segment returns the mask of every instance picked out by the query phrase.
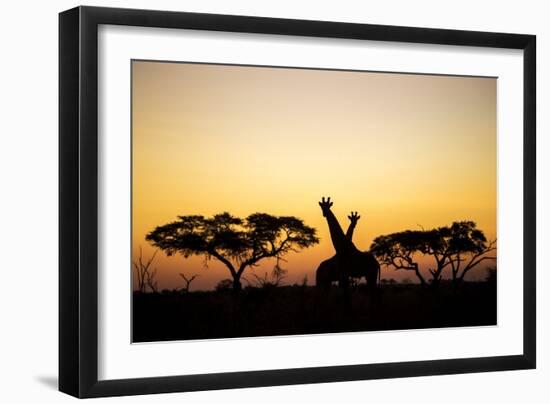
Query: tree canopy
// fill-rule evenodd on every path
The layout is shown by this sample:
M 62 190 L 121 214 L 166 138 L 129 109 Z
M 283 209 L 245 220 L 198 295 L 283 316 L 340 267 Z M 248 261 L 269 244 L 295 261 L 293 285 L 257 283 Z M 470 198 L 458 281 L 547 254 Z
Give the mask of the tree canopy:
M 233 279 L 233 287 L 237 290 L 241 288 L 240 279 L 242 274 L 247 268 L 255 265 L 261 260 L 267 258 L 275 258 L 280 259 L 289 252 L 297 252 L 301 249 L 309 247 L 319 242 L 315 229 L 304 224 L 301 219 L 291 216 L 275 216 L 264 213 L 254 213 L 243 219 L 237 217 L 225 212 L 211 217 L 206 217 L 198 215 L 178 216 L 178 220 L 158 227 L 146 235 L 146 239 L 154 246 L 164 250 L 168 256 L 178 253 L 186 257 L 194 255 L 202 255 L 208 260 L 213 258 L 223 263 L 229 270 Z
M 369 250 L 380 260 L 382 265 L 392 266 L 397 270 L 407 270 L 414 271 L 421 284 L 426 284 L 426 281 L 419 269 L 419 266 L 414 256 L 416 252 L 421 252 L 425 250 L 424 239 L 424 235 L 422 231 L 417 231 L 408 230 L 404 231 L 376 237 Z

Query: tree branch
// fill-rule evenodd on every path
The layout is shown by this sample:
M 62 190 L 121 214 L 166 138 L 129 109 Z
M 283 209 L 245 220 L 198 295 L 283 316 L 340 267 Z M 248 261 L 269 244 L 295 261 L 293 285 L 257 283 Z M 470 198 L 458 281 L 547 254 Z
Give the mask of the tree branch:
M 209 248 L 208 253 L 220 261 L 227 266 L 233 276 L 236 276 L 236 271 L 232 263 L 214 249 L 210 249 Z
M 480 263 L 485 260 L 495 260 L 498 258 L 496 257 L 489 256 L 484 256 L 479 259 L 475 261 L 474 260 L 475 258 L 480 256 L 481 255 L 476 255 L 464 268 L 461 275 L 460 275 L 459 279 L 462 280 L 466 274 L 468 272 Z

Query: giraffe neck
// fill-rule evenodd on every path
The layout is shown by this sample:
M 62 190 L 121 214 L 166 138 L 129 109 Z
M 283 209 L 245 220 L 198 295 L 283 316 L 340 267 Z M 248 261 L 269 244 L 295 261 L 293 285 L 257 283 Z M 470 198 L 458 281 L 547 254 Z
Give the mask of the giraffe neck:
M 345 254 L 349 251 L 351 243 L 347 240 L 345 235 L 338 221 L 330 209 L 326 209 L 325 216 L 328 224 L 332 242 L 337 254 Z
M 351 222 L 346 233 L 346 237 L 351 243 L 353 239 L 354 228 L 355 230 L 356 224 L 355 222 Z

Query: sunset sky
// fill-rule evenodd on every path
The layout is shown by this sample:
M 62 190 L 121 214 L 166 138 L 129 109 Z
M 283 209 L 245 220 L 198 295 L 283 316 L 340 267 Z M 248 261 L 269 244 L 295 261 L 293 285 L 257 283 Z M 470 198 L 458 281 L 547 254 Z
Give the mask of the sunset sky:
M 155 251 L 145 240 L 145 235 L 157 226 L 175 220 L 178 215 L 198 214 L 208 216 L 225 211 L 243 218 L 254 212 L 296 216 L 317 229 L 321 240 L 318 245 L 287 257 L 288 283 L 300 282 L 306 274 L 310 285 L 314 284 L 316 267 L 334 254 L 326 222 L 317 203 L 322 196 L 331 196 L 334 202 L 333 210 L 345 232 L 348 212 L 355 209 L 361 216 L 353 240 L 359 249 L 367 250 L 375 236 L 408 229 L 430 228 L 449 224 L 456 220 L 474 220 L 490 239 L 496 238 L 496 79 L 401 74 L 134 61 L 132 65 L 133 217 L 133 260 L 137 259 L 140 245 L 146 258 Z M 160 251 L 153 265 L 158 269 L 159 289 L 184 286 L 178 272 L 201 275 L 192 285 L 192 289 L 212 289 L 221 279 L 230 278 L 228 269 L 214 260 L 205 268 L 203 258 L 168 257 Z M 382 268 L 382 277 L 416 281 L 414 273 Z M 266 261 L 254 271 L 259 275 L 272 269 L 274 261 Z

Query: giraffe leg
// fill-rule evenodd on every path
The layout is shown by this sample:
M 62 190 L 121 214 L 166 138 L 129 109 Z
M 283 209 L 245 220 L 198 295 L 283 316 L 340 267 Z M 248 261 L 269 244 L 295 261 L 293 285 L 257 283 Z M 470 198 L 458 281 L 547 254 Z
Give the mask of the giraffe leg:
M 339 287 L 345 290 L 349 289 L 349 269 L 350 263 L 348 259 L 346 259 L 340 255 L 337 255 L 338 281 Z

